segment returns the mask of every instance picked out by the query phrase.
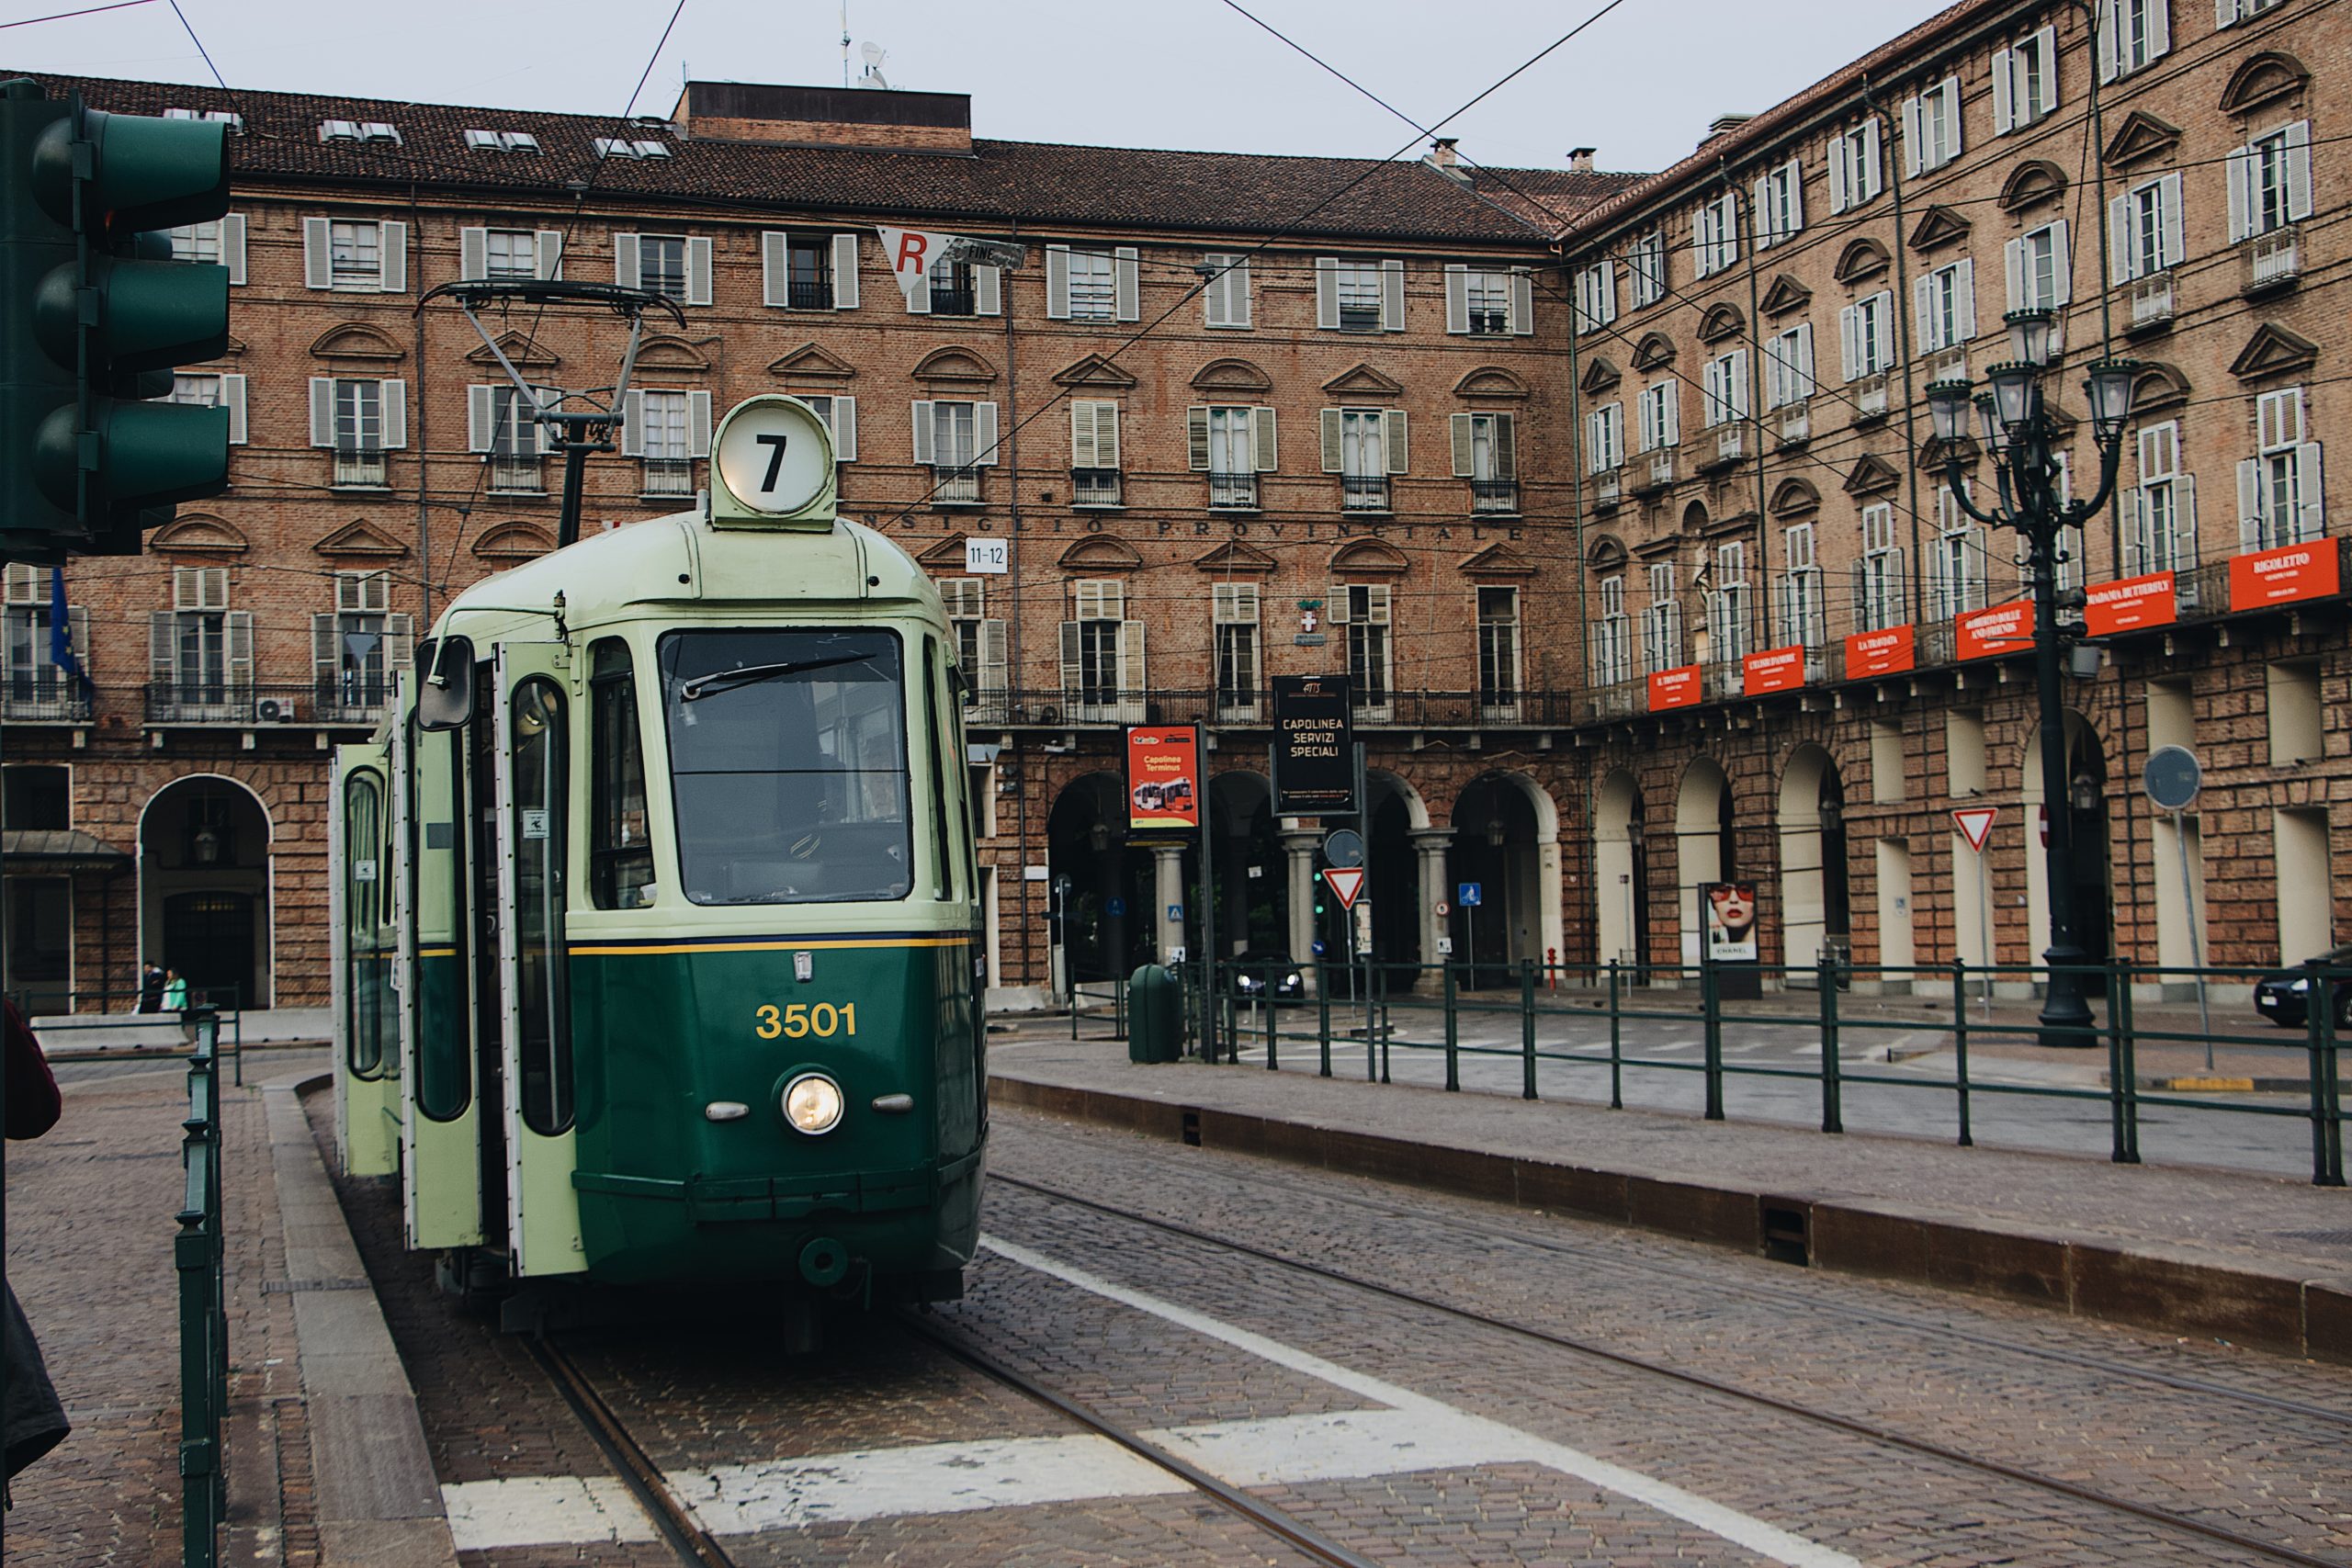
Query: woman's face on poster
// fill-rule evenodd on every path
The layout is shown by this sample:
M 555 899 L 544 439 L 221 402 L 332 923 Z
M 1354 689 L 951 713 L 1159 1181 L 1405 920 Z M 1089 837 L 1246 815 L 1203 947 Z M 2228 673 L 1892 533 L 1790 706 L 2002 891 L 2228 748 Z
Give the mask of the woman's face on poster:
M 1741 887 L 1720 886 L 1710 890 L 1709 896 L 1713 911 L 1719 923 L 1725 931 L 1736 935 L 1744 932 L 1753 922 L 1756 912 L 1755 901 Z

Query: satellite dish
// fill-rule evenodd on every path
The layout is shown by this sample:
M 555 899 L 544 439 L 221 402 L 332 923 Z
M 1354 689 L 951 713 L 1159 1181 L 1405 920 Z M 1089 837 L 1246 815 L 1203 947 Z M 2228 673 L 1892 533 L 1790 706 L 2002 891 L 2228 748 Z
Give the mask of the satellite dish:
M 861 54 L 870 69 L 878 69 L 887 55 L 887 51 L 878 45 L 871 41 L 866 41 L 860 46 Z

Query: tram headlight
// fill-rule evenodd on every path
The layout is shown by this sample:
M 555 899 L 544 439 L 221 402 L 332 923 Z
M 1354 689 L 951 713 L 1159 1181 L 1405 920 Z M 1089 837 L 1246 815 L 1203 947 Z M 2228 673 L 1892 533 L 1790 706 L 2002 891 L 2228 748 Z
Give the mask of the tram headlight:
M 798 1131 L 808 1135 L 821 1135 L 833 1130 L 842 1121 L 846 1105 L 841 1086 L 824 1074 L 809 1072 L 794 1078 L 786 1086 L 781 1098 L 781 1107 L 786 1122 Z

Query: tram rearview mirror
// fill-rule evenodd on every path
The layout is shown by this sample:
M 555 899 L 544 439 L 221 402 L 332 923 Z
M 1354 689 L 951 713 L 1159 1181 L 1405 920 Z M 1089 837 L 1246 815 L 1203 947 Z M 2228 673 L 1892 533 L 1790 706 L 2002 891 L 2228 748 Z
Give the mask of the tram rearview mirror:
M 416 713 L 419 728 L 431 733 L 462 728 L 471 720 L 475 685 L 473 650 L 469 638 L 455 636 L 424 641 L 417 650 L 415 662 L 418 677 Z

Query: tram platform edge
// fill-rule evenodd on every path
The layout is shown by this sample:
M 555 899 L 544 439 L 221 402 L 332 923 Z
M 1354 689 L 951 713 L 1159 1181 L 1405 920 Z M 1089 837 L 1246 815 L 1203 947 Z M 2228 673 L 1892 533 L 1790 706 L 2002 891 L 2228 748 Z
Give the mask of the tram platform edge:
M 284 1077 L 264 1086 L 272 1170 L 284 1240 L 282 1290 L 291 1297 L 300 1386 L 306 1409 L 312 1490 L 322 1562 L 365 1563 L 370 1568 L 455 1568 L 456 1554 L 416 1401 L 302 1108 L 302 1091 L 327 1079 L 316 1073 Z
M 1993 1295 L 2082 1317 L 2352 1364 L 2352 1193 L 2208 1167 L 2120 1166 L 2084 1155 L 1953 1145 L 1914 1135 L 1850 1133 L 1833 1136 L 1782 1123 L 1705 1122 L 1696 1116 L 1268 1072 L 1261 1066 L 1131 1065 L 1117 1046 L 1024 1032 L 1019 1050 L 992 1055 L 989 1089 L 997 1101 L 1159 1137 L 1644 1229 L 1827 1269 Z

